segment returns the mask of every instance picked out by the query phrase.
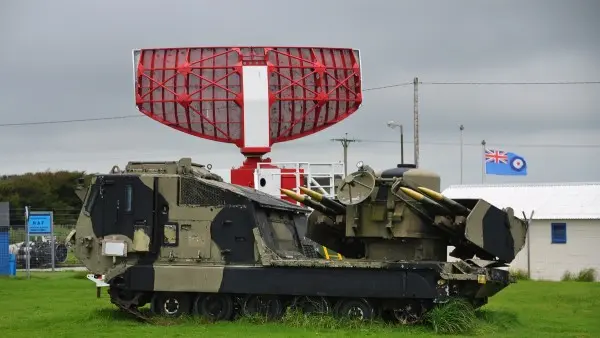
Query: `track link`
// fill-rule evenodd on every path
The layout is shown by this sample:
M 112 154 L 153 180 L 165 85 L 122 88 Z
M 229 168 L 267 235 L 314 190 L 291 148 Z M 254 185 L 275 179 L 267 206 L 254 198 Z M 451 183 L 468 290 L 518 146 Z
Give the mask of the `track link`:
M 117 301 L 113 300 L 111 300 L 111 302 L 121 309 L 131 314 L 137 319 L 143 322 L 147 323 L 151 323 L 151 319 L 140 312 L 136 306 L 132 305 L 128 306 Z
M 151 319 L 145 316 L 140 312 L 136 306 L 126 306 L 123 304 L 118 303 L 120 302 L 112 302 L 121 309 L 130 313 L 137 319 L 143 322 L 147 323 L 151 323 Z
M 143 322 L 151 323 L 151 319 L 143 314 L 138 310 L 139 298 L 143 295 L 139 293 L 129 300 L 122 299 L 119 295 L 118 289 L 114 289 L 110 288 L 109 291 L 111 303 L 115 305 L 122 310 L 127 312 L 133 315 L 137 319 Z

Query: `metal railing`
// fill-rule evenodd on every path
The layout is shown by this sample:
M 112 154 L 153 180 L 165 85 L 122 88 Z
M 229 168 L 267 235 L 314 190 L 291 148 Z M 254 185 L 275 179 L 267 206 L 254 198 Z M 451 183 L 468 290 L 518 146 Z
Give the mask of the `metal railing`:
M 287 178 L 292 178 L 296 181 L 293 189 L 296 193 L 302 194 L 298 187 L 303 186 L 309 189 L 313 190 L 331 198 L 335 198 L 336 194 L 336 180 L 344 178 L 344 164 L 340 162 L 273 162 L 269 163 L 258 163 L 255 175 L 255 186 L 260 188 L 260 180 L 263 172 L 279 176 L 279 182 Z M 281 198 L 284 196 L 278 191 L 277 196 Z M 276 166 L 278 170 L 268 170 Z

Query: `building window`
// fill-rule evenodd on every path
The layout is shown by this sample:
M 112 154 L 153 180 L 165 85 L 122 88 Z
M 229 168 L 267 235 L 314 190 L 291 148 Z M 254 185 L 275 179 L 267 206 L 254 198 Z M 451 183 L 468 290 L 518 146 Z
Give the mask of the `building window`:
M 553 244 L 562 244 L 566 243 L 567 239 L 566 228 L 566 223 L 552 223 L 551 226 L 551 240 Z

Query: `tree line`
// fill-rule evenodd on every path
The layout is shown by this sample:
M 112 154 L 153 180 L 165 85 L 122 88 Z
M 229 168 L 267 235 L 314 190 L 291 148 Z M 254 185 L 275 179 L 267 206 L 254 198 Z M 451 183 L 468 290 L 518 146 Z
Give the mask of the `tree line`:
M 60 171 L 52 172 L 48 171 L 43 172 L 26 173 L 21 175 L 4 175 L 0 176 L 0 202 L 9 202 L 10 206 L 10 223 L 13 225 L 20 225 L 24 224 L 24 210 L 25 206 L 29 206 L 31 210 L 54 211 L 54 224 L 72 224 L 77 219 L 82 203 L 75 191 L 80 179 L 83 178 L 86 187 L 92 175 L 77 171 Z

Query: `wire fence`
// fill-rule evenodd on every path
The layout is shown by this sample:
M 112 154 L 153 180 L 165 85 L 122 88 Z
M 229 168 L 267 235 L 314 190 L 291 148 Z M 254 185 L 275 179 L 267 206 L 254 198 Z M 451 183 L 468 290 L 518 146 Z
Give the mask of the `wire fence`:
M 67 209 L 63 208 L 59 209 L 51 208 L 32 208 L 28 208 L 30 212 L 43 211 L 51 211 L 53 214 L 53 218 L 55 227 L 69 227 L 74 228 L 80 213 L 80 209 Z M 9 224 L 16 226 L 24 226 L 25 222 L 25 208 L 10 208 L 8 212 L 3 212 L 0 209 L 0 224 L 4 219 Z
M 29 270 L 36 270 L 40 269 L 45 270 L 58 269 L 59 271 L 65 268 L 81 268 L 85 266 L 75 257 L 73 248 L 67 240 L 70 233 L 76 228 L 76 224 L 79 214 L 79 210 L 32 208 L 31 211 L 52 211 L 54 216 L 53 232 L 54 242 L 50 235 L 40 236 L 34 235 L 30 235 L 27 241 L 27 232 L 25 224 L 25 208 L 11 208 L 8 210 L 0 210 L 0 225 L 4 227 L 8 227 L 8 254 L 13 254 L 15 259 L 16 270 L 27 270 L 27 258 L 29 254 Z
M 15 255 L 17 269 L 26 269 L 27 265 L 26 261 L 27 257 L 27 253 L 29 250 L 29 269 L 52 269 L 52 255 L 54 252 L 54 268 L 83 267 L 83 265 L 74 255 L 72 246 L 66 240 L 70 232 L 76 228 L 74 224 L 59 225 L 55 223 L 54 228 L 54 247 L 52 247 L 52 241 L 50 236 L 30 236 L 28 250 L 26 236 L 26 229 L 24 225 L 9 225 L 9 253 Z

